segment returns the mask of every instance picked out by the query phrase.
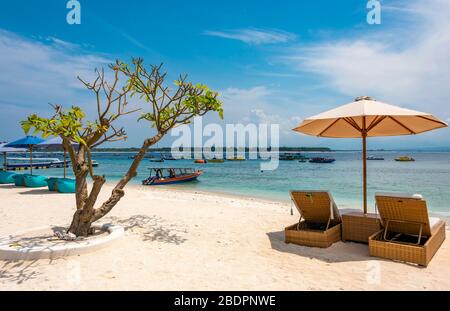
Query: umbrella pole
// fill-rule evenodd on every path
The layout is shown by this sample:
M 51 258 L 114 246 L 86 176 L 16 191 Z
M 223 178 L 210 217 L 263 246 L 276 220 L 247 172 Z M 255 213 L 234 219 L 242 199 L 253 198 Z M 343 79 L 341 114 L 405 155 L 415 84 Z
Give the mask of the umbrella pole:
M 30 152 L 30 173 L 32 176 L 32 145 L 29 146 Z
M 64 155 L 64 165 L 63 163 L 64 167 L 64 178 L 66 178 L 66 149 L 67 148 L 63 147 Z
M 367 214 L 367 145 L 366 141 L 367 137 L 366 120 L 366 117 L 363 117 L 362 137 L 363 143 L 363 190 L 364 210 L 364 214 Z
M 367 214 L 367 161 L 366 142 L 366 135 L 364 135 L 363 138 L 363 188 L 364 210 L 364 214 Z

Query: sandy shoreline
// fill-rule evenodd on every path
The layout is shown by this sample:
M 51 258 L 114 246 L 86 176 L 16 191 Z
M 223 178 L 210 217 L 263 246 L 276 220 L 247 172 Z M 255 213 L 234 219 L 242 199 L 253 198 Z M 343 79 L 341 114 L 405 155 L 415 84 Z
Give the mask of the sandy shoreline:
M 367 246 L 355 243 L 337 243 L 328 249 L 318 249 L 284 244 L 283 228 L 296 222 L 298 218 L 296 211 L 290 216 L 290 203 L 196 191 L 164 189 L 153 187 L 132 186 L 126 189 L 126 195 L 102 223 L 110 222 L 123 225 L 126 229 L 125 237 L 106 249 L 85 255 L 54 260 L 40 260 L 32 262 L 10 262 L 0 261 L 0 289 L 5 290 L 226 290 L 360 290 L 364 289 L 383 290 L 413 290 L 450 289 L 450 243 L 448 238 L 426 269 L 410 265 L 369 257 Z M 63 225 L 68 223 L 74 210 L 74 196 L 50 193 L 45 190 L 20 188 L 0 184 L 0 236 L 43 225 Z M 109 191 L 104 191 L 100 198 L 105 198 Z

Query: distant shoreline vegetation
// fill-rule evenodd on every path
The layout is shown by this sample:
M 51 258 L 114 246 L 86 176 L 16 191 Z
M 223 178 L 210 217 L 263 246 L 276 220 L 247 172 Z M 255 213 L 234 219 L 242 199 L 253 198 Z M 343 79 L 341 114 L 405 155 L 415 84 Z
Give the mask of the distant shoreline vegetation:
M 281 147 L 277 150 L 280 152 L 329 152 L 334 151 L 327 147 Z M 129 148 L 96 148 L 92 150 L 95 152 L 135 152 L 139 151 L 139 148 L 131 147 Z M 149 148 L 147 152 L 169 152 L 174 151 L 178 152 L 185 151 L 187 150 L 180 150 L 172 149 L 169 147 L 163 147 L 161 148 Z M 255 149 L 245 148 L 245 153 L 246 152 L 255 152 L 259 150 Z M 234 151 L 244 151 L 242 148 L 234 148 Z M 191 148 L 191 153 L 199 149 Z M 272 149 L 268 146 L 267 151 L 272 151 Z M 231 149 L 223 148 L 224 151 Z M 211 151 L 215 151 L 213 147 Z

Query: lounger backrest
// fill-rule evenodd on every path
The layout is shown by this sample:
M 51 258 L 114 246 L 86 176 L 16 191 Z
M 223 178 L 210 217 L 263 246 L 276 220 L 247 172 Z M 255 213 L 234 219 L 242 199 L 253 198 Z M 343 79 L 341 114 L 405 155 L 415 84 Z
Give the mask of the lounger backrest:
M 387 194 L 376 194 L 375 196 L 377 207 L 384 224 L 389 220 L 391 221 L 389 224 L 389 231 L 407 234 L 418 234 L 419 230 L 418 224 L 423 224 L 422 235 L 425 236 L 431 236 L 430 225 L 426 202 L 423 198 L 405 195 Z
M 339 223 L 341 222 L 339 211 L 330 193 L 325 191 L 291 191 L 290 193 L 293 201 L 302 218 L 309 222 L 320 223 L 327 224 L 331 217 L 333 222 Z

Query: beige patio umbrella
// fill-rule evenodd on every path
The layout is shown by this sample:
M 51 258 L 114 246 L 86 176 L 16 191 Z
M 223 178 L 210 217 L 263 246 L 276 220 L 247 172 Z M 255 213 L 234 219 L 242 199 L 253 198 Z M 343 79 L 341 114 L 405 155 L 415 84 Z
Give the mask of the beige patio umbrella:
M 363 150 L 363 183 L 364 213 L 367 213 L 367 170 L 366 137 L 388 136 L 413 135 L 439 128 L 447 127 L 446 123 L 440 120 L 431 114 L 407 109 L 387 104 L 373 99 L 367 96 L 357 97 L 353 102 L 308 118 L 292 130 L 309 135 L 321 137 L 342 138 L 362 138 Z

